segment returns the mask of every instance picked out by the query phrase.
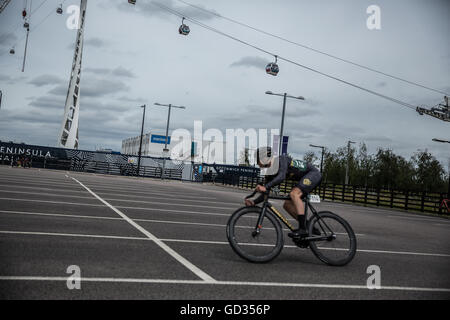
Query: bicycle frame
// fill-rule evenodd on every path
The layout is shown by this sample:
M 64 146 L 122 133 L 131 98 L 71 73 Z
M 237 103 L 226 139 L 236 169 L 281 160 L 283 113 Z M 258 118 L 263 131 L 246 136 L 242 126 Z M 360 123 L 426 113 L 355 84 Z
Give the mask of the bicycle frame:
M 277 217 L 282 221 L 284 225 L 292 231 L 294 231 L 294 227 L 290 224 L 286 217 L 271 204 L 268 200 L 270 198 L 268 194 L 264 194 L 264 200 L 262 209 L 257 224 L 253 233 L 254 237 L 255 236 L 260 233 L 260 229 L 262 228 L 262 223 L 265 216 L 266 210 L 269 210 Z M 331 240 L 335 236 L 333 232 L 326 224 L 317 213 L 315 209 L 308 200 L 307 198 L 304 199 L 305 207 L 305 216 L 307 219 L 308 207 L 312 214 L 318 218 L 320 228 L 325 234 L 325 236 L 311 236 L 301 239 L 305 241 L 310 241 Z M 273 199 L 290 200 L 290 197 L 271 197 Z M 327 235 L 327 233 L 321 223 L 327 228 L 331 235 Z

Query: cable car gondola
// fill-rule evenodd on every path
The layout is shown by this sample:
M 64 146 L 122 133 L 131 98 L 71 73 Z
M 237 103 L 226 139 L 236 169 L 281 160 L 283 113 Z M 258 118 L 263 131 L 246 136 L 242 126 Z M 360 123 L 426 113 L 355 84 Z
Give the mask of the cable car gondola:
M 190 32 L 190 27 L 185 24 L 184 23 L 185 18 L 183 16 L 182 20 L 182 23 L 180 27 L 179 28 L 179 34 L 184 35 L 188 35 Z
M 279 68 L 277 64 L 277 56 L 275 56 L 275 62 L 273 62 L 269 63 L 266 67 L 266 73 L 274 76 L 278 76 L 277 75 L 279 71 Z
M 60 15 L 63 14 L 62 3 L 59 8 L 58 6 L 57 10 L 56 8 L 56 13 Z

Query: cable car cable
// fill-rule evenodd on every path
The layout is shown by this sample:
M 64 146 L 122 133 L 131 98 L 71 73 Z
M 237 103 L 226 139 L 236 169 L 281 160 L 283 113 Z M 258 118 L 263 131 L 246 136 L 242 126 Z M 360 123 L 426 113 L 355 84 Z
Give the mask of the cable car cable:
M 428 86 L 396 76 L 352 61 L 328 53 L 294 41 L 288 39 L 283 37 L 263 30 L 224 16 L 196 5 L 191 4 L 183 0 L 176 0 L 178 1 L 192 7 L 218 17 L 261 33 L 278 39 L 314 52 L 321 54 L 340 61 L 378 74 L 419 87 L 442 94 L 446 95 L 450 95 L 450 94 Z
M 159 7 L 160 8 L 180 17 L 185 17 L 185 19 L 190 21 L 202 27 L 219 34 L 241 43 L 245 45 L 253 48 L 259 51 L 273 56 L 277 56 L 279 60 L 283 60 L 284 61 L 313 72 L 348 85 L 380 97 L 409 108 L 415 110 L 417 108 L 413 105 L 395 98 L 390 97 L 372 90 L 366 88 L 320 71 L 286 58 L 284 58 L 271 52 L 237 38 L 219 30 L 209 26 L 195 19 L 189 17 L 179 12 L 160 3 L 152 1 L 151 3 Z
M 44 19 L 43 19 L 33 27 L 34 28 L 30 30 L 30 33 L 32 33 L 38 29 L 54 12 L 54 8 L 52 8 L 50 12 L 46 15 Z M 25 35 L 20 38 L 20 39 L 16 41 L 12 47 L 14 48 L 15 47 L 23 41 L 26 37 L 26 35 Z M 4 54 L 5 54 L 6 51 L 2 53 L 0 53 L 0 56 Z M 68 0 L 65 0 L 61 3 L 63 4 Z M 37 10 L 33 11 L 36 12 Z
M 13 35 L 22 25 L 23 27 L 23 22 L 21 22 L 13 29 L 10 30 L 12 31 L 8 31 L 6 32 L 1 34 L 0 37 L 5 36 L 12 33 Z M 41 9 L 42 5 L 48 1 L 49 0 L 44 0 L 41 4 L 30 13 L 30 17 L 35 13 Z M 66 0 L 64 0 L 65 3 Z

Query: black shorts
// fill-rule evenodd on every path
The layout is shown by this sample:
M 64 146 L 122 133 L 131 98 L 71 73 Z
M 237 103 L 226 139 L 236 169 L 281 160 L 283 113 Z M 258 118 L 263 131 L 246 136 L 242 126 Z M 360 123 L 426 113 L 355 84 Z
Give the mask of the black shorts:
M 298 187 L 304 193 L 309 193 L 315 188 L 319 185 L 322 179 L 322 176 L 319 170 L 315 169 L 317 170 L 312 170 L 307 173 L 306 175 L 301 178 L 299 182 L 295 187 Z

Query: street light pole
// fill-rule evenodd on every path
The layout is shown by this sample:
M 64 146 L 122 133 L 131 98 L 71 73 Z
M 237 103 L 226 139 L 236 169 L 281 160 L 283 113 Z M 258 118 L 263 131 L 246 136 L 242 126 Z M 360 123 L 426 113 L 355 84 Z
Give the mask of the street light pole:
M 163 151 L 166 152 L 167 152 L 168 136 L 169 127 L 171 111 L 172 106 L 173 105 L 169 104 L 168 109 L 168 115 L 166 129 L 165 143 L 165 147 Z
M 321 153 L 321 161 L 320 172 L 323 173 L 323 167 L 324 153 L 325 147 L 323 146 L 319 146 L 310 144 L 310 147 L 319 148 L 321 148 L 322 152 Z
M 350 152 L 351 144 L 352 144 L 356 143 L 352 141 L 348 141 L 347 159 L 346 169 L 345 180 L 345 185 L 348 185 L 349 179 L 349 166 L 350 156 Z
M 280 132 L 279 141 L 279 149 L 278 153 L 280 157 L 282 154 L 283 137 L 284 127 L 284 122 L 286 105 L 287 93 L 284 93 L 283 98 L 283 103 L 282 116 Z
M 142 143 L 143 137 L 144 125 L 145 117 L 146 105 L 144 105 L 140 107 L 143 108 L 143 115 L 141 129 L 140 143 L 138 157 L 138 161 L 137 176 L 139 176 L 140 170 L 141 159 L 142 153 Z
M 187 109 L 183 106 L 177 106 L 170 104 L 166 104 L 154 103 L 154 105 L 168 107 L 168 115 L 166 128 L 165 145 L 163 152 L 163 165 L 161 175 L 161 179 L 164 179 L 164 173 L 165 169 L 166 161 L 165 153 L 169 151 L 167 148 L 168 140 L 169 125 L 170 121 L 171 111 L 172 108 L 185 109 Z
M 294 96 L 289 95 L 286 93 L 281 94 L 277 93 L 274 93 L 270 91 L 266 91 L 265 93 L 269 95 L 273 95 L 282 96 L 283 98 L 283 104 L 282 115 L 280 132 L 279 141 L 279 146 L 278 155 L 281 156 L 282 152 L 283 139 L 284 125 L 285 114 L 286 104 L 287 97 L 300 100 L 305 100 L 305 98 L 301 96 L 296 97 Z
M 450 199 L 450 157 L 449 160 L 448 167 L 449 181 L 448 186 L 447 199 Z M 439 139 L 435 138 L 434 138 L 431 140 L 435 142 L 446 143 L 450 143 L 450 141 L 446 140 Z

